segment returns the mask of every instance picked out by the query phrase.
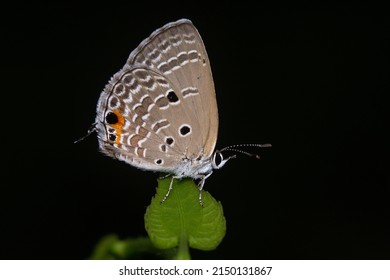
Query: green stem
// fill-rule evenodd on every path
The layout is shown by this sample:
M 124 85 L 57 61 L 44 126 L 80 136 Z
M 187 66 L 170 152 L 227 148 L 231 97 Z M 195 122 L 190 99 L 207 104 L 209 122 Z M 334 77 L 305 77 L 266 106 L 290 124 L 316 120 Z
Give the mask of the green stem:
M 189 250 L 188 241 L 186 235 L 183 234 L 180 239 L 179 246 L 177 250 L 177 253 L 174 259 L 181 260 L 191 260 L 191 258 Z

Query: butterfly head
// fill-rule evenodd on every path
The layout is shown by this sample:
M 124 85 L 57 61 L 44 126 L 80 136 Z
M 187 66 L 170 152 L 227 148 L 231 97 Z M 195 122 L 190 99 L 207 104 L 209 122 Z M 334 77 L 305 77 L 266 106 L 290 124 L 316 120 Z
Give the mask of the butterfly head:
M 228 156 L 230 157 L 224 158 L 224 157 L 222 153 L 223 152 L 218 150 L 213 154 L 211 163 L 212 169 L 219 169 L 223 167 L 226 163 L 229 160 L 236 157 L 236 155 Z
M 236 144 L 238 145 L 234 145 L 228 146 L 220 150 L 215 151 L 213 155 L 211 165 L 213 169 L 219 169 L 223 167 L 226 163 L 229 160 L 236 157 L 236 153 L 246 154 L 245 155 L 259 159 L 261 157 L 257 154 L 254 154 L 249 152 L 238 149 L 240 147 L 272 147 L 272 145 L 270 144 Z M 234 152 L 235 154 L 225 158 L 223 154 L 225 152 L 229 152 L 227 151 Z

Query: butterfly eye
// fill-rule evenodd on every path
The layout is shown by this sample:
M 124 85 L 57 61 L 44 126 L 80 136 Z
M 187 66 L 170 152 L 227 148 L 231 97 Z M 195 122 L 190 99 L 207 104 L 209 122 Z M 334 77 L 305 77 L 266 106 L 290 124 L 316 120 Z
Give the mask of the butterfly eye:
M 213 163 L 213 168 L 216 169 L 220 168 L 221 163 L 223 162 L 223 158 L 222 154 L 218 151 L 214 153 L 213 160 L 212 165 Z
M 114 124 L 118 123 L 119 120 L 117 115 L 115 113 L 111 112 L 109 112 L 106 116 L 106 122 L 109 124 Z
M 224 158 L 221 152 L 222 151 L 216 151 L 213 156 L 212 165 L 213 169 L 219 169 L 223 167 L 226 163 L 229 160 L 236 157 L 236 155 L 231 156 L 225 159 Z

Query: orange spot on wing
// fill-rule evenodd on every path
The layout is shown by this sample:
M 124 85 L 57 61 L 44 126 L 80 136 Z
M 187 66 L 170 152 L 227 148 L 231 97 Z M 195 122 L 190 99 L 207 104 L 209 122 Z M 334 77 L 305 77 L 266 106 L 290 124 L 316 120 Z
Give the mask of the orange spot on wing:
M 121 138 L 122 133 L 124 124 L 124 118 L 120 111 L 118 110 L 113 111 L 118 118 L 118 122 L 114 124 L 110 125 L 116 130 L 116 136 L 115 143 L 119 143 Z

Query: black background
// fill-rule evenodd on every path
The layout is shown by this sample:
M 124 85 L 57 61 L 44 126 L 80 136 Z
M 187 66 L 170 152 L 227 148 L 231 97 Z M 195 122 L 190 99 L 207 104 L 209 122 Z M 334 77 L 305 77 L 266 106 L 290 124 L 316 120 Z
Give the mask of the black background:
M 191 19 L 203 38 L 210 58 L 216 87 L 220 119 L 218 147 L 240 143 L 273 143 L 273 148 L 261 150 L 261 161 L 243 156 L 231 161 L 207 180 L 205 189 L 222 202 L 227 222 L 227 234 L 220 246 L 213 252 L 192 251 L 193 258 L 202 259 L 390 259 L 389 153 L 387 110 L 389 89 L 389 24 L 384 7 L 346 5 L 309 7 L 272 7 L 245 2 L 238 6 L 220 5 L 215 8 L 188 2 L 182 10 L 167 3 L 136 5 L 128 1 L 82 6 L 74 3 L 19 5 L 2 9 L 1 30 L 2 122 L 1 143 L 2 155 L 0 220 L 0 259 L 87 259 L 98 240 L 106 234 L 115 233 L 122 238 L 144 236 L 143 215 L 155 191 L 157 174 L 142 171 L 98 153 L 95 135 L 75 145 L 73 141 L 85 134 L 95 117 L 95 107 L 100 93 L 111 76 L 123 66 L 130 52 L 154 30 L 169 22 L 185 17 Z

